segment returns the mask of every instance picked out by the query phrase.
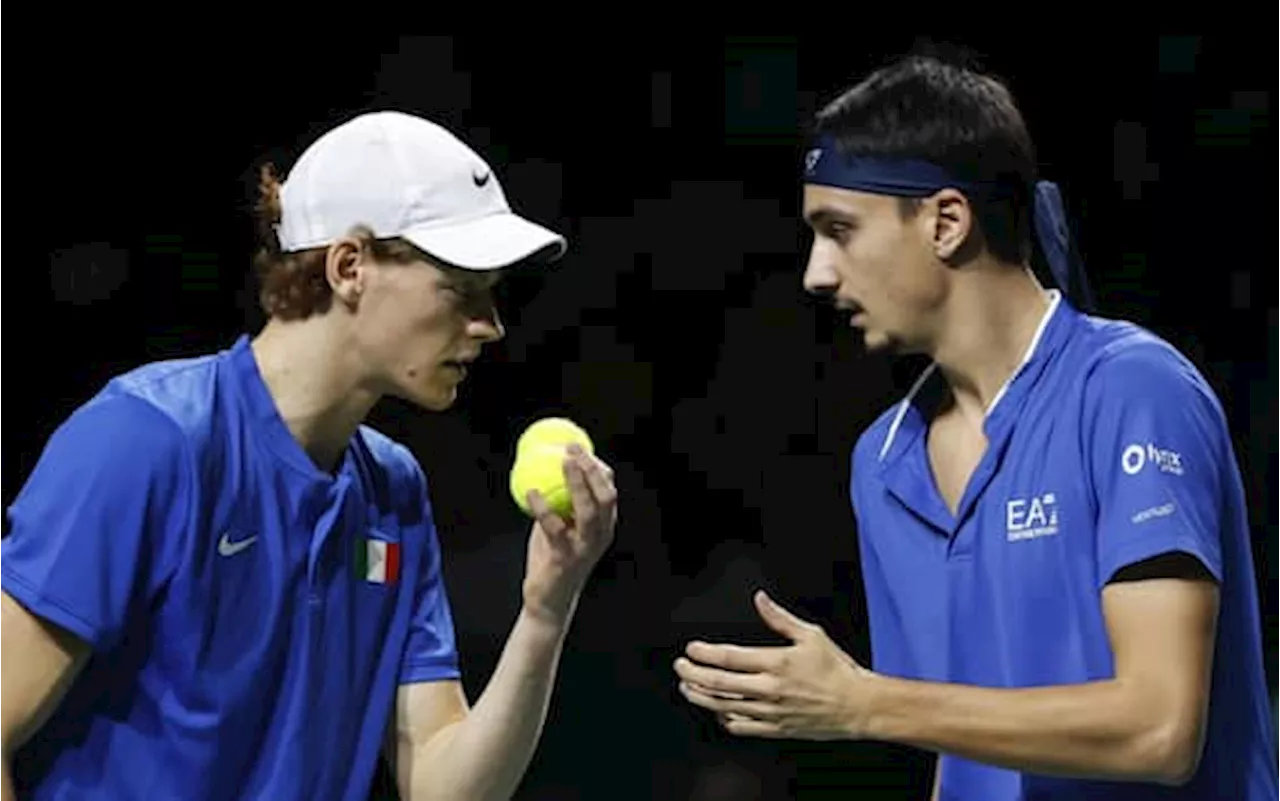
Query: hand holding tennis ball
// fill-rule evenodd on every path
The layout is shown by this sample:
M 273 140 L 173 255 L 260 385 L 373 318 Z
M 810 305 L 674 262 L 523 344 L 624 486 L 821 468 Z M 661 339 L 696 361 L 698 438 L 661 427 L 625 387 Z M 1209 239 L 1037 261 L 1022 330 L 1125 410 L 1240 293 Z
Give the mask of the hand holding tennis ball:
M 522 589 L 524 613 L 558 628 L 568 624 L 589 574 L 613 540 L 617 517 L 617 496 L 612 469 L 595 455 L 595 447 L 583 429 L 563 418 L 547 418 L 532 424 L 519 439 L 510 479 L 510 490 L 518 506 L 535 520 L 531 530 L 525 578 Z
M 572 497 L 565 473 L 565 461 L 570 455 L 568 448 L 569 444 L 578 444 L 588 455 L 594 455 L 594 445 L 586 432 L 576 424 L 566 418 L 544 418 L 528 427 L 517 442 L 515 462 L 510 473 L 510 488 L 514 501 L 527 515 L 537 516 L 528 503 L 528 492 L 537 490 L 556 514 L 567 520 L 574 518 Z

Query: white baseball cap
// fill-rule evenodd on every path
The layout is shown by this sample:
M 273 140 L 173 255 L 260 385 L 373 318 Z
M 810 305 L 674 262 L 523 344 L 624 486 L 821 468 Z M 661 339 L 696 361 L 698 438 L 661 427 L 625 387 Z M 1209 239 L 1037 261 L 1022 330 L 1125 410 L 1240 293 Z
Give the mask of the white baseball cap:
M 362 114 L 325 133 L 306 149 L 290 172 L 281 189 L 282 219 L 276 231 L 282 251 L 289 252 L 326 246 L 359 224 L 368 226 L 378 238 L 401 237 L 428 254 L 452 266 L 475 270 L 495 270 L 539 254 L 552 261 L 563 255 L 567 246 L 565 238 L 512 212 L 495 172 L 476 152 L 440 125 L 403 112 L 384 111 Z

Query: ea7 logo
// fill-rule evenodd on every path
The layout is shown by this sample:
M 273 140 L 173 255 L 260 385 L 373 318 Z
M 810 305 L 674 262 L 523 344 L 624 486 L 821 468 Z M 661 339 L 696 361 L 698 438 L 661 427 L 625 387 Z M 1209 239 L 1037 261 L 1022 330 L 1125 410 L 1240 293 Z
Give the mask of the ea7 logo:
M 1121 465 L 1125 473 L 1129 475 L 1135 475 L 1142 471 L 1148 462 L 1153 465 L 1162 472 L 1174 475 L 1182 475 L 1184 470 L 1180 454 L 1174 451 L 1157 448 L 1152 442 L 1144 445 L 1134 443 L 1126 447 L 1122 454 Z
M 823 152 L 819 147 L 808 151 L 805 157 L 805 164 L 806 172 L 812 173 L 821 157 Z
M 1010 499 L 1006 505 L 1007 541 L 1012 542 L 1054 535 L 1058 534 L 1058 514 L 1055 494 L 1051 492 L 1025 499 Z

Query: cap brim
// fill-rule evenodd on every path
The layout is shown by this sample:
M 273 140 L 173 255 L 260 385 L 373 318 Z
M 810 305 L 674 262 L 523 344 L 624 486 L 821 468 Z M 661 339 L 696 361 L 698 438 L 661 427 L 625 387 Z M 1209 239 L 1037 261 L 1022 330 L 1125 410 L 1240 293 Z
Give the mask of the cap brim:
M 566 238 L 513 213 L 498 213 L 463 222 L 444 226 L 439 225 L 409 230 L 401 234 L 403 238 L 425 252 L 452 266 L 478 271 L 500 269 L 527 260 L 549 262 L 561 258 L 567 247 Z

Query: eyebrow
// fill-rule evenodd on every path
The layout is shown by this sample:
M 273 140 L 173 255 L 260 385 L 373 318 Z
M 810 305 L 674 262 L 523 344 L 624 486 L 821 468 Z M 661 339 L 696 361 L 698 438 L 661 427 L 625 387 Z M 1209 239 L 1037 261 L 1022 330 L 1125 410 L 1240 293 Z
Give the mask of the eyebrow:
M 855 223 L 858 219 L 856 215 L 849 211 L 841 210 L 828 206 L 819 206 L 805 215 L 806 222 L 811 226 L 816 228 L 826 223 L 837 221 Z

